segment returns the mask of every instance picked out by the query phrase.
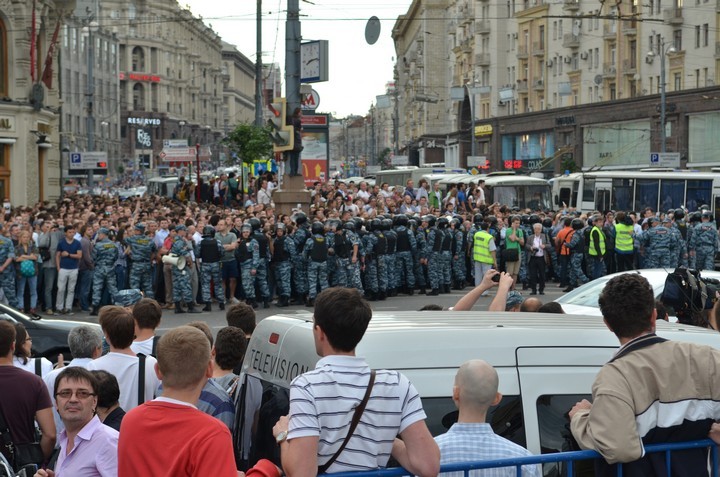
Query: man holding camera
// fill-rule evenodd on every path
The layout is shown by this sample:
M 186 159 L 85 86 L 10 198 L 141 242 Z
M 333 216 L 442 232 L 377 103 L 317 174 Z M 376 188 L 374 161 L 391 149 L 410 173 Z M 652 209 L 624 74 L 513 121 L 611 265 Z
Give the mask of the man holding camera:
M 708 346 L 669 341 L 654 334 L 657 316 L 653 289 L 642 275 L 627 273 L 609 280 L 598 300 L 606 326 L 619 338 L 621 346 L 613 358 L 599 372 L 592 388 L 593 403 L 583 400 L 570 409 L 571 430 L 581 448 L 597 450 L 606 459 L 596 461 L 598 476 L 617 475 L 616 465 L 622 465 L 625 476 L 665 475 L 665 455 L 661 453 L 645 455 L 645 444 L 679 442 L 706 438 L 714 422 L 720 418 L 720 368 L 720 352 Z M 671 475 L 678 477 L 708 476 L 708 448 L 698 448 L 672 452 Z

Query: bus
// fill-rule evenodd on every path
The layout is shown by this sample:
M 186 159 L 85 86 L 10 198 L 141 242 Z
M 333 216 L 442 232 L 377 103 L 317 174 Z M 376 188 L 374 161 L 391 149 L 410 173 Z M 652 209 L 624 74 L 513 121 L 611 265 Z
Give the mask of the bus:
M 484 175 L 458 174 L 439 181 L 440 189 L 446 194 L 450 187 L 462 183 L 469 185 L 476 184 L 481 180 L 485 181 L 486 204 L 497 203 L 511 207 L 528 208 L 535 210 L 543 210 L 552 208 L 551 201 L 551 187 L 545 179 L 523 175 L 517 175 L 509 170 L 501 172 L 495 172 Z
M 407 168 L 392 170 L 382 170 L 375 173 L 375 184 L 380 186 L 384 183 L 388 183 L 391 188 L 395 186 L 406 186 L 407 180 L 412 179 L 416 188 L 423 176 L 434 174 L 453 173 L 458 174 L 467 172 L 463 169 L 447 169 L 443 167 L 420 167 L 408 166 Z
M 675 171 L 671 170 L 655 171 L 643 170 L 639 171 L 598 171 L 570 174 L 554 178 L 552 192 L 554 205 L 559 209 L 565 205 L 583 212 L 616 210 L 617 211 L 639 211 L 649 207 L 654 211 L 663 211 L 684 207 L 690 212 L 696 211 L 703 205 L 709 206 L 713 211 L 718 210 L 720 195 L 720 174 L 682 170 Z

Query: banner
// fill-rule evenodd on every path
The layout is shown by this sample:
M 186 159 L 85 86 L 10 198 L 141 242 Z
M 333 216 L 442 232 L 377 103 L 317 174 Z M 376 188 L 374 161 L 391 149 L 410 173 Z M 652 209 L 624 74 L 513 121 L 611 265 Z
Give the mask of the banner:
M 52 66 L 54 52 L 57 45 L 58 40 L 58 36 L 60 28 L 61 18 L 58 17 L 52 39 L 50 44 L 45 62 L 44 69 L 42 76 L 42 82 L 46 85 L 48 89 L 52 89 L 52 77 L 53 73 Z

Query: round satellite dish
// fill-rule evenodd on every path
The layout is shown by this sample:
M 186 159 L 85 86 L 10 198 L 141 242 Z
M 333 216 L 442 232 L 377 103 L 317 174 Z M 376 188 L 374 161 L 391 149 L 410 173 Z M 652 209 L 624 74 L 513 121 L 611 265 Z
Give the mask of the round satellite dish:
M 377 16 L 372 16 L 368 21 L 366 25 L 365 32 L 365 37 L 366 41 L 369 45 L 373 45 L 378 40 L 380 33 L 381 29 L 381 25 L 380 21 Z
M 599 74 L 594 77 L 594 83 L 597 85 L 601 84 L 603 79 L 602 75 L 599 75 Z

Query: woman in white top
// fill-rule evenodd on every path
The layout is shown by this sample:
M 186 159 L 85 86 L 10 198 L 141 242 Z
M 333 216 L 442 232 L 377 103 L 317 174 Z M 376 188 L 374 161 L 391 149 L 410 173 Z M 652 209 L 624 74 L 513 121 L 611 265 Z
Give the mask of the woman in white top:
M 32 339 L 23 325 L 19 323 L 15 323 L 16 333 L 16 343 L 13 361 L 14 366 L 25 370 L 32 373 L 37 374 L 36 360 L 39 360 L 40 371 L 43 378 L 53 370 L 53 364 L 45 358 L 31 358 Z

